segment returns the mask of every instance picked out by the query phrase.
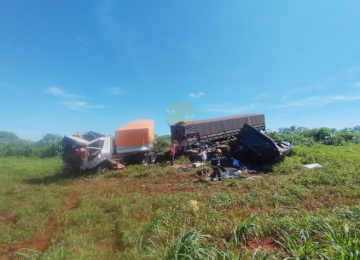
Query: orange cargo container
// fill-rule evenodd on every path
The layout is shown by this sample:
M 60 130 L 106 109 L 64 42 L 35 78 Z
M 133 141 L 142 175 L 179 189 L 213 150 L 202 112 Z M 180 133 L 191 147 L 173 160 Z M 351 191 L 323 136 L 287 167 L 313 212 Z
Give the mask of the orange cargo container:
M 130 123 L 121 127 L 115 131 L 115 139 L 116 147 L 125 147 L 144 146 L 148 145 L 154 141 L 154 120 L 143 119 L 145 120 L 138 120 Z

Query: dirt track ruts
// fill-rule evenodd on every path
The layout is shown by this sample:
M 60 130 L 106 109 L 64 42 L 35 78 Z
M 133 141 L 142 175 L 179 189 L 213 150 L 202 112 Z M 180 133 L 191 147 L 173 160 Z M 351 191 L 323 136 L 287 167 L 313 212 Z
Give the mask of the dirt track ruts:
M 56 215 L 51 220 L 47 222 L 45 230 L 43 233 L 37 233 L 32 240 L 28 241 L 24 241 L 16 244 L 10 247 L 6 250 L 5 254 L 1 256 L 1 259 L 14 259 L 14 253 L 18 250 L 23 248 L 39 250 L 37 251 L 44 252 L 48 246 L 51 240 L 53 234 L 57 227 L 58 221 L 57 216 L 67 209 L 71 209 L 75 207 L 77 199 L 80 193 L 73 190 L 68 197 L 66 205 L 60 207 Z

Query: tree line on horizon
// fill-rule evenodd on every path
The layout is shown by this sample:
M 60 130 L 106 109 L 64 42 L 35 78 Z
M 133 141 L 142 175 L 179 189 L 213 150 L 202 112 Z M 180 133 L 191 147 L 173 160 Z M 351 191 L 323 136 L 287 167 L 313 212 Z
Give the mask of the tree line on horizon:
M 352 128 L 346 128 L 339 130 L 335 128 L 329 128 L 325 127 L 317 128 L 309 129 L 311 128 L 301 127 L 292 126 L 288 128 L 279 128 L 277 132 L 269 132 L 266 134 L 277 141 L 284 140 L 294 141 L 294 145 L 301 146 L 311 146 L 316 144 L 333 145 L 338 146 L 348 144 L 360 144 L 360 126 L 356 126 Z

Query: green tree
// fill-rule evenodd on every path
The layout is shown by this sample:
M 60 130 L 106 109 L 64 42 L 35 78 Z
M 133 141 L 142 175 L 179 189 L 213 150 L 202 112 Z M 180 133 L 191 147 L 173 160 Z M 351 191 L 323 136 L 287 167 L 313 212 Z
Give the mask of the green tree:
M 172 144 L 171 140 L 171 136 L 170 135 L 166 135 L 160 136 L 155 135 L 154 146 L 155 150 L 158 150 L 159 152 L 163 152 L 170 148 L 171 144 Z

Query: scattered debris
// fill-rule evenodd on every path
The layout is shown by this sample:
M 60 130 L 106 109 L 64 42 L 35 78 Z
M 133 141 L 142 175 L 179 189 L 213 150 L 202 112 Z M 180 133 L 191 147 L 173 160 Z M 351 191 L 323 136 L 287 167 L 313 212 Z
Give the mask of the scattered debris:
M 249 171 L 246 167 L 242 169 L 241 168 L 242 173 L 249 173 Z
M 209 173 L 210 169 L 209 171 L 209 168 L 204 168 L 197 170 L 197 175 L 200 176 L 204 176 L 205 174 Z
M 200 156 L 198 151 L 196 150 L 187 150 L 187 153 L 189 157 L 193 160 L 195 160 L 195 159 L 197 160 L 202 157 Z
M 121 164 L 122 163 L 117 163 L 117 169 L 121 170 L 120 171 L 121 173 L 124 168 L 125 170 L 125 165 Z
M 204 166 L 205 164 L 200 162 L 197 162 L 193 163 L 192 167 L 193 165 L 193 168 L 196 168 Z
M 199 210 L 198 202 L 194 200 L 191 200 L 189 201 L 192 206 L 193 206 L 195 210 Z
M 261 176 L 254 176 L 246 178 L 246 179 L 252 180 L 256 179 L 260 179 L 263 177 Z
M 318 168 L 322 168 L 322 164 L 321 166 L 319 163 L 316 163 L 312 164 L 308 164 L 303 166 L 309 169 Z
M 241 170 L 237 170 L 239 171 L 228 171 L 222 174 L 221 177 L 226 179 L 227 178 L 245 178 L 247 177 L 241 174 L 242 173 Z
M 233 159 L 233 166 L 240 166 L 239 163 L 240 163 L 239 160 L 231 158 Z
M 187 172 L 188 170 L 186 166 L 182 166 L 177 169 L 183 172 Z

